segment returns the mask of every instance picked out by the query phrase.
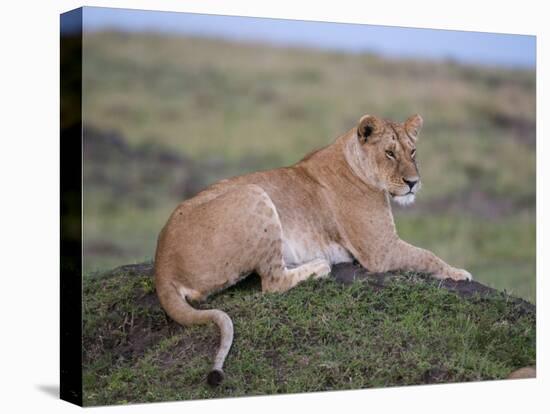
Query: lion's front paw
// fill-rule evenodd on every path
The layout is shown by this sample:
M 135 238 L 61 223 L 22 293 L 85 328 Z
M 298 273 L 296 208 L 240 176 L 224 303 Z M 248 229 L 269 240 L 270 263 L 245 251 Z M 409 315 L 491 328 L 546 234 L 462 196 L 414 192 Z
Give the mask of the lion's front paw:
M 467 271 L 463 269 L 459 269 L 453 268 L 448 277 L 456 281 L 463 281 L 463 280 L 467 281 L 471 281 L 472 279 L 472 275 Z
M 471 281 L 472 279 L 472 275 L 467 271 L 463 269 L 451 268 L 449 270 L 443 273 L 437 274 L 434 275 L 435 278 L 440 279 L 451 279 L 455 281 Z

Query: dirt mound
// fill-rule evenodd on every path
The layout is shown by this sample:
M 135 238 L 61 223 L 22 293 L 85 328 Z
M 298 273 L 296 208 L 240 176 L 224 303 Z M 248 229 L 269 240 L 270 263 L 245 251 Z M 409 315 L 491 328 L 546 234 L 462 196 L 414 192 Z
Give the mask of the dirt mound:
M 110 271 L 101 276 L 105 284 L 104 289 L 108 289 L 114 279 L 120 283 L 127 283 L 131 286 L 140 278 L 146 277 L 147 283 L 138 283 L 131 297 L 140 312 L 133 312 L 130 317 L 125 316 L 123 322 L 119 327 L 125 334 L 125 341 L 114 341 L 111 345 L 111 351 L 127 359 L 135 359 L 143 356 L 146 350 L 168 336 L 178 332 L 183 329 L 164 314 L 157 297 L 152 287 L 152 279 L 154 272 L 154 265 L 150 263 L 140 263 L 121 266 Z M 381 290 L 398 281 L 402 281 L 406 283 L 420 283 L 434 286 L 455 293 L 459 296 L 471 300 L 481 300 L 492 297 L 499 296 L 505 297 L 513 305 L 518 316 L 528 313 L 534 314 L 536 309 L 534 305 L 520 298 L 513 297 L 475 281 L 470 282 L 446 280 L 439 281 L 422 274 L 374 273 L 368 271 L 356 263 L 342 263 L 333 266 L 331 275 L 337 282 L 347 285 L 359 280 L 366 281 L 366 289 Z M 252 275 L 232 289 L 238 289 L 244 287 L 253 291 L 259 291 L 261 286 L 257 275 Z M 182 340 L 175 347 L 185 349 L 196 346 Z M 211 338 L 207 343 L 209 348 L 213 352 L 216 346 L 215 341 Z M 165 355 L 164 359 L 173 359 L 173 356 Z M 124 304 L 124 297 L 116 302 Z M 432 377 L 441 373 L 429 374 Z
M 235 327 L 235 339 L 227 365 L 228 378 L 220 388 L 212 389 L 205 384 L 205 377 L 219 341 L 219 334 L 214 325 L 183 327 L 170 320 L 161 308 L 154 289 L 152 262 L 121 266 L 111 271 L 84 279 L 84 319 L 83 328 L 84 400 L 86 405 L 108 404 L 115 402 L 136 402 L 349 389 L 371 387 L 504 379 L 515 369 L 535 365 L 535 306 L 475 282 L 436 281 L 425 275 L 392 273 L 382 274 L 370 273 L 356 264 L 334 265 L 332 279 L 310 280 L 283 294 L 263 294 L 256 274 L 197 306 L 222 309 L 230 314 Z
M 377 289 L 381 289 L 385 287 L 391 282 L 404 277 L 403 275 L 392 273 L 372 273 L 358 264 L 346 263 L 342 263 L 334 266 L 332 270 L 332 275 L 338 281 L 345 284 L 349 284 L 356 280 L 366 280 L 369 286 Z M 506 294 L 476 281 L 466 282 L 467 281 L 440 280 L 436 280 L 425 275 L 417 275 L 416 277 L 422 280 L 423 283 L 431 284 L 439 288 L 454 292 L 460 296 L 466 298 L 481 298 Z M 506 296 L 521 309 L 527 312 L 535 312 L 536 306 L 520 298 Z M 415 277 L 409 273 L 408 277 Z

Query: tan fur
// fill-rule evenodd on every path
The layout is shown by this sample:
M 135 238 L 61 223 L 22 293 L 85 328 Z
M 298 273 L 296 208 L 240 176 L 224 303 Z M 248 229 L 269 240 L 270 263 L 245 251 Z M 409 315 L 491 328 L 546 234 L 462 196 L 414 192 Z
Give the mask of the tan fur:
M 340 137 L 332 144 L 311 154 L 293 166 L 255 173 L 220 181 L 178 206 L 159 235 L 155 264 L 156 289 L 161 303 L 168 315 L 181 324 L 188 325 L 213 321 L 221 329 L 221 341 L 209 382 L 218 383 L 222 377 L 222 367 L 232 342 L 233 326 L 227 314 L 218 310 L 195 310 L 187 301 L 201 301 L 214 292 L 226 288 L 255 270 L 260 275 L 264 292 L 284 292 L 312 275 L 327 276 L 333 263 L 355 260 L 370 271 L 379 272 L 400 269 L 427 272 L 440 279 L 471 280 L 471 275 L 464 270 L 453 268 L 429 251 L 411 245 L 399 239 L 395 227 L 390 204 L 390 198 L 403 203 L 411 202 L 420 186 L 419 175 L 413 153 L 422 124 L 422 118 L 416 114 L 402 124 L 364 115 L 357 126 Z

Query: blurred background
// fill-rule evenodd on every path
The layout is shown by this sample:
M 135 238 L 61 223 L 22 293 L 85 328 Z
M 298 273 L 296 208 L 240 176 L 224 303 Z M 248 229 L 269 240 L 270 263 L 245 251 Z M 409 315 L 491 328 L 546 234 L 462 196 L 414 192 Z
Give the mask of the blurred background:
M 414 206 L 394 209 L 399 234 L 404 240 L 432 250 L 453 266 L 466 268 L 481 282 L 535 301 L 535 37 L 527 36 L 234 17 L 86 7 L 84 13 L 83 81 L 84 155 L 84 268 L 87 275 L 119 265 L 152 260 L 158 233 L 177 204 L 221 178 L 295 163 L 311 150 L 326 145 L 355 125 L 361 114 L 368 113 L 403 122 L 412 113 L 421 113 L 425 122 L 417 148 L 423 187 Z

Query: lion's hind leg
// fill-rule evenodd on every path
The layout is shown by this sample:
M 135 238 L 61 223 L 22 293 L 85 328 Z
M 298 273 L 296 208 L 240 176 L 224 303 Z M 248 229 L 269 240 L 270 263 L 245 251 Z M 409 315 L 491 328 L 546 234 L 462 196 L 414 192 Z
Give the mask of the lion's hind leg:
M 275 269 L 270 273 L 261 276 L 262 278 L 262 290 L 265 292 L 285 292 L 297 285 L 299 283 L 306 280 L 311 277 L 318 278 L 326 276 L 329 274 L 331 269 L 328 261 L 324 259 L 316 259 L 291 269 L 284 268 Z
M 328 261 L 324 259 L 315 259 L 294 268 L 287 268 L 283 257 L 283 232 L 281 223 L 276 208 L 267 194 L 265 192 L 262 196 L 262 201 L 258 205 L 258 209 L 264 213 L 261 228 L 263 228 L 261 244 L 261 248 L 258 252 L 258 261 L 255 269 L 262 279 L 262 290 L 265 292 L 284 292 L 292 288 L 301 282 L 312 276 L 321 277 L 328 275 L 331 269 Z

